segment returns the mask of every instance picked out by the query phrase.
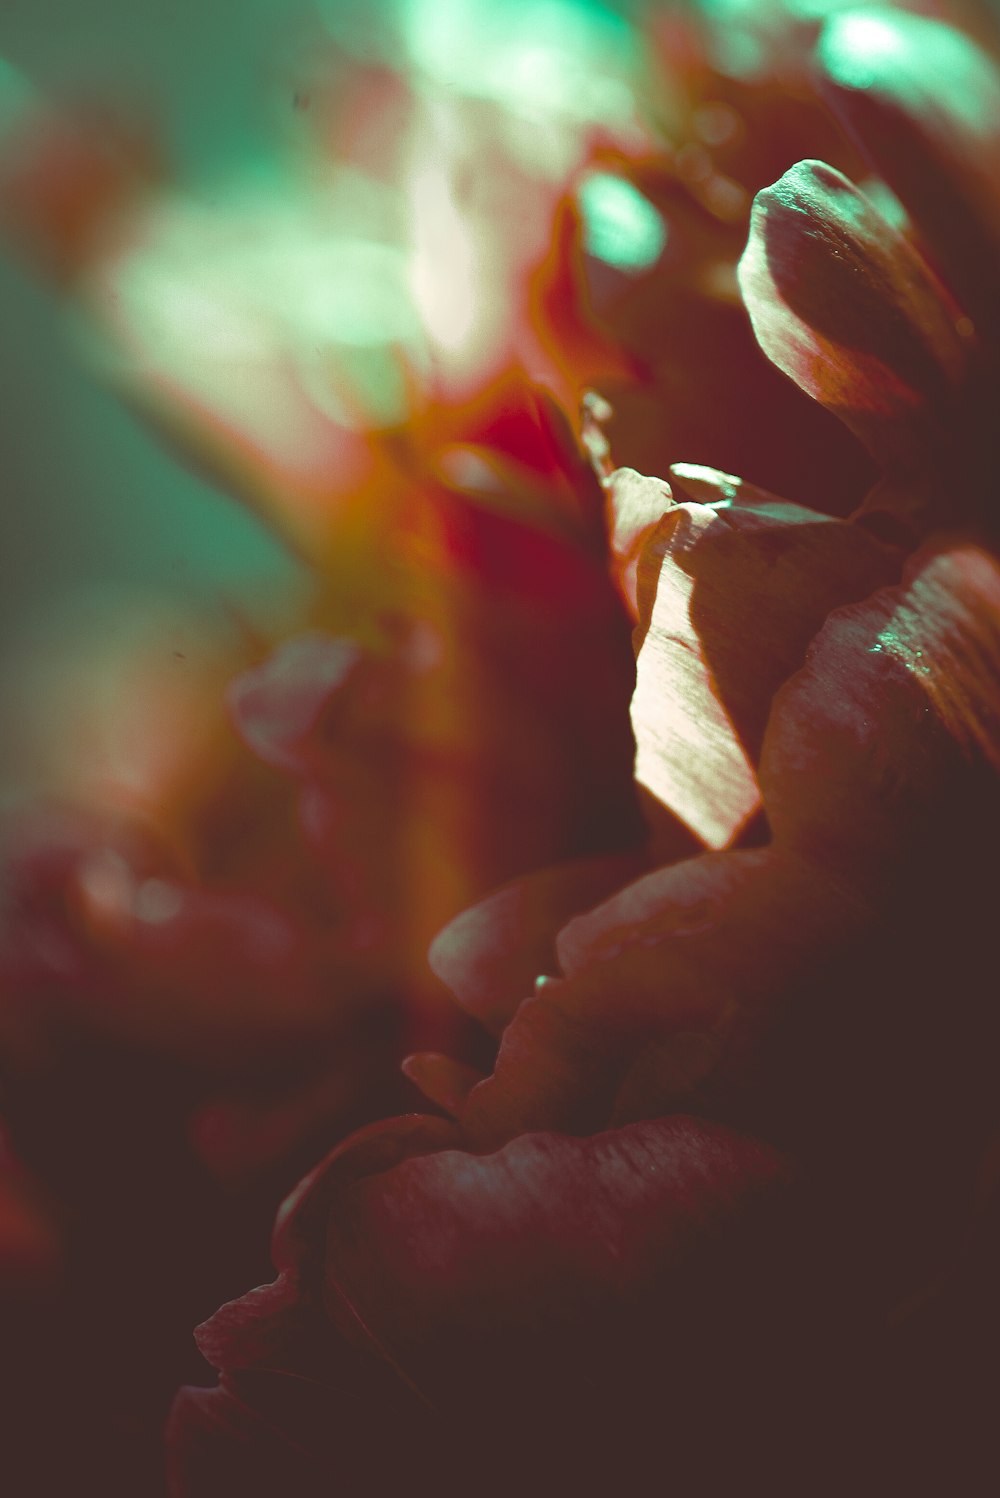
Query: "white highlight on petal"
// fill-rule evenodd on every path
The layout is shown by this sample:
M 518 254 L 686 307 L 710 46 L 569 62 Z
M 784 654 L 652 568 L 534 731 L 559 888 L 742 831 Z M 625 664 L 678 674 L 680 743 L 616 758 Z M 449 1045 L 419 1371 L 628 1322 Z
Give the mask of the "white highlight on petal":
M 690 610 L 696 581 L 678 565 L 662 565 L 658 547 L 642 563 L 659 568 L 650 623 L 638 656 L 636 687 L 630 711 L 637 745 L 635 778 L 687 825 L 709 847 L 720 848 L 729 844 L 762 803 L 756 773 L 717 695 Z M 689 503 L 678 509 L 678 523 L 691 527 L 688 546 L 695 546 L 698 533 L 720 523 L 714 509 Z

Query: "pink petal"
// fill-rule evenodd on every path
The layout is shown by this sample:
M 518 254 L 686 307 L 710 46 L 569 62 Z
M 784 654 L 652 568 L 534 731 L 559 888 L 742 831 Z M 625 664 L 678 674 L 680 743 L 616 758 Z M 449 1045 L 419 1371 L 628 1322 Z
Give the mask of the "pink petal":
M 584 1139 L 541 1134 L 520 1137 L 494 1156 L 476 1157 L 453 1151 L 411 1159 L 385 1174 L 366 1178 L 341 1196 L 328 1221 L 327 1306 L 340 1320 L 344 1304 L 426 1396 L 460 1410 L 476 1405 L 489 1421 L 491 1405 L 499 1396 L 505 1419 L 531 1402 L 556 1372 L 580 1395 L 592 1379 L 606 1393 L 609 1379 L 634 1377 L 636 1369 L 605 1364 L 605 1336 L 613 1341 L 638 1317 L 649 1325 L 666 1309 L 705 1292 L 698 1254 L 723 1230 L 735 1250 L 742 1220 L 789 1179 L 786 1165 L 767 1147 L 700 1120 L 675 1116 Z M 552 1407 L 573 1394 L 552 1384 Z
M 279 1272 L 276 1279 L 224 1305 L 196 1330 L 196 1341 L 205 1359 L 222 1372 L 259 1367 L 312 1368 L 328 1339 L 319 1321 L 318 1300 L 322 1287 L 327 1217 L 341 1194 L 356 1180 L 391 1169 L 410 1156 L 454 1146 L 460 1135 L 449 1121 L 422 1115 L 408 1115 L 381 1121 L 356 1132 L 335 1149 L 301 1181 L 280 1206 L 275 1225 L 271 1256 Z
M 535 873 L 508 885 L 452 921 L 436 938 L 429 953 L 432 969 L 451 989 L 460 1003 L 493 1033 L 500 1034 L 523 998 L 531 992 L 536 978 L 556 971 L 555 934 L 570 916 L 596 903 L 637 873 L 644 863 L 639 852 L 576 862 Z
M 631 713 L 637 748 L 636 779 L 710 847 L 722 847 L 734 840 L 761 806 L 755 766 L 773 693 L 802 660 L 807 644 L 831 609 L 893 575 L 891 555 L 857 527 L 751 491 L 745 505 L 739 481 L 717 474 L 719 498 L 712 506 L 686 503 L 676 506 L 662 520 L 644 546 L 638 570 L 639 650 Z M 700 470 L 698 481 L 704 493 L 712 470 Z
M 813 866 L 770 849 L 703 854 L 645 876 L 564 928 L 558 943 L 566 977 L 547 984 L 521 1004 L 504 1033 L 493 1074 L 471 1092 L 460 1121 L 477 1148 L 491 1148 L 525 1130 L 543 1128 L 588 1131 L 628 1114 L 620 1099 L 635 1088 L 630 1075 L 657 1055 L 657 1074 L 638 1101 L 644 1117 L 678 1106 L 714 1065 L 728 1026 L 737 1014 L 783 1004 L 857 926 L 864 915 Z
M 768 357 L 810 395 L 836 414 L 860 437 L 883 468 L 914 474 L 941 453 L 966 367 L 969 329 L 922 258 L 847 179 L 824 163 L 804 161 L 791 168 L 777 183 L 756 195 L 749 241 L 739 268 L 740 285 L 759 343 Z
M 968 828 L 976 820 L 987 847 L 1000 820 L 995 773 L 1000 766 L 1000 572 L 993 557 L 972 543 L 958 543 L 916 560 L 909 581 L 831 616 L 798 672 L 776 697 L 762 752 L 760 771 L 775 842 L 766 849 L 705 855 L 646 875 L 566 926 L 557 941 L 562 978 L 522 1002 L 503 1035 L 494 1073 L 471 1092 L 461 1118 L 469 1137 L 486 1148 L 531 1127 L 593 1129 L 610 1120 L 669 1108 L 723 1063 L 730 1077 L 778 1054 L 767 1029 L 779 1014 L 798 1015 L 799 1035 L 831 1023 L 825 985 L 839 971 L 873 1036 L 884 1025 L 888 1045 L 898 1023 L 895 993 L 912 995 L 908 1063 L 923 1077 L 942 1043 L 925 1050 L 943 964 L 968 973 L 983 952 L 982 879 L 969 853 Z M 970 1034 L 984 1024 L 967 978 Z M 845 1072 L 863 1070 L 864 1044 L 841 1061 Z M 946 909 L 953 936 L 934 930 L 934 910 Z M 935 894 L 944 868 L 949 868 L 948 889 Z
M 995 795 L 990 778 L 1000 767 L 1000 568 L 990 553 L 973 542 L 956 542 L 915 560 L 904 583 L 833 615 L 816 639 L 804 667 L 779 694 L 766 740 L 760 773 L 775 836 L 830 870 L 850 867 L 855 878 L 878 878 L 881 865 L 926 835 L 929 825 L 957 817 L 956 807 L 979 798 L 984 827 Z
M 634 618 L 638 618 L 637 573 L 644 544 L 663 516 L 673 507 L 674 502 L 669 483 L 640 474 L 629 468 L 619 468 L 609 475 L 606 485 L 611 521 L 610 544 L 617 560 L 620 582 L 625 599 Z
M 417 1086 L 428 1100 L 453 1116 L 459 1113 L 471 1088 L 482 1080 L 482 1073 L 443 1054 L 432 1052 L 420 1052 L 405 1058 L 402 1064 L 403 1073 Z

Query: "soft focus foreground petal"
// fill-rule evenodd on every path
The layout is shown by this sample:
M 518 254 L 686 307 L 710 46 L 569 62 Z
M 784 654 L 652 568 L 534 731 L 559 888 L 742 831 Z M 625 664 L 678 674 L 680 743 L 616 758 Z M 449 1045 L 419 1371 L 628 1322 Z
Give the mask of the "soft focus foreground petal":
M 154 192 L 118 165 L 118 134 L 100 118 L 77 120 L 54 106 L 18 106 L 6 131 L 0 120 L 0 208 L 29 245 L 35 265 L 55 259 L 86 314 L 96 363 L 169 439 L 257 509 L 309 561 L 340 567 L 342 588 L 361 567 L 370 593 L 379 585 L 378 545 L 391 530 L 416 462 L 432 473 L 447 449 L 475 445 L 477 419 L 511 369 L 525 364 L 570 397 L 592 373 L 622 372 L 613 343 L 589 329 L 580 280 L 578 234 L 565 194 L 588 145 L 578 127 L 567 159 L 555 170 L 539 170 L 536 144 L 509 140 L 510 110 L 434 90 L 382 68 L 361 67 L 312 91 L 338 96 L 333 115 L 317 107 L 313 134 L 297 140 L 297 156 L 223 184 L 207 201 L 158 184 Z M 307 71 L 323 71 L 318 53 Z
M 400 584 L 396 608 L 364 623 L 358 640 L 318 629 L 288 644 L 233 685 L 229 698 L 239 730 L 252 748 L 298 781 L 301 828 L 360 960 L 392 965 L 402 952 L 422 966 L 428 943 L 448 920 L 507 878 L 564 858 L 636 844 L 643 836 L 631 774 L 634 754 L 627 709 L 635 674 L 627 620 L 590 534 L 595 528 L 602 497 L 593 477 L 594 496 L 578 495 L 580 536 L 570 542 L 450 492 L 431 495 L 412 536 L 414 566 Z
M 222 598 L 203 608 L 189 598 L 112 587 L 109 582 L 96 591 L 76 590 L 62 602 L 54 601 L 12 646 L 1 674 L 9 784 L 25 805 L 35 804 L 20 820 L 43 828 L 51 814 L 37 803 L 67 803 L 86 811 L 93 821 L 142 823 L 184 859 L 207 858 L 216 868 L 233 853 L 222 830 L 241 802 L 254 797 L 256 819 L 265 822 L 272 807 L 265 805 L 260 770 L 240 744 L 225 713 L 224 696 L 229 679 L 248 665 L 256 644 L 256 626 L 245 617 L 235 617 Z M 263 593 L 259 618 L 267 615 L 273 600 Z M 282 617 L 274 607 L 275 626 Z
M 557 971 L 555 935 L 572 915 L 595 904 L 641 871 L 644 856 L 640 852 L 579 861 L 538 872 L 513 882 L 457 917 L 436 938 L 428 954 L 433 971 L 448 985 L 462 1006 L 495 1034 L 500 1034 L 523 998 L 531 992 L 536 979 Z
M 977 324 L 995 331 L 1000 308 L 996 263 L 1000 247 L 1000 79 L 994 62 L 965 35 L 942 22 L 893 9 L 867 7 L 836 16 L 825 28 L 818 52 L 818 77 L 825 100 L 903 203 L 959 299 Z
M 746 504 L 737 482 L 718 474 L 720 498 L 712 505 L 684 503 L 671 510 L 647 539 L 638 564 L 637 590 L 639 612 L 637 678 L 631 713 L 637 748 L 636 779 L 709 846 L 720 847 L 732 841 L 761 806 L 755 766 L 773 693 L 802 660 L 808 643 L 831 608 L 867 592 L 894 573 L 893 555 L 857 527 L 751 491 Z M 699 470 L 702 492 L 713 471 Z
M 82 1031 L 111 1043 L 188 1061 L 198 1068 L 239 1066 L 279 1045 L 298 1044 L 337 1025 L 338 1000 L 320 979 L 316 938 L 298 909 L 249 889 L 200 885 L 166 842 L 140 820 L 57 808 L 38 809 L 3 828 L 3 904 L 0 916 L 0 1042 L 8 1055 L 48 1048 L 61 1034 Z
M 238 729 L 250 748 L 265 762 L 281 769 L 300 769 L 301 744 L 306 743 L 321 713 L 328 708 L 332 700 L 348 690 L 361 665 L 362 651 L 355 641 L 312 632 L 286 641 L 268 659 L 232 680 L 227 691 L 228 706 Z
M 112 853 L 92 859 L 82 867 L 72 899 L 99 961 L 107 963 L 108 981 L 96 985 L 89 998 L 88 1017 L 96 1027 L 199 1060 L 251 1053 L 293 1036 L 323 1033 L 335 1004 L 311 968 L 312 951 L 300 914 L 253 893 L 208 890 L 156 877 L 136 882 L 124 861 Z
M 569 420 L 556 398 L 514 362 L 474 400 L 466 401 L 454 415 L 450 440 L 456 445 L 442 447 L 439 456 L 423 454 L 424 460 L 451 490 L 461 492 L 468 501 L 533 526 L 538 531 L 589 546 L 604 554 L 603 493 Z
M 914 474 L 940 453 L 967 362 L 968 326 L 917 252 L 846 178 L 823 162 L 801 161 L 774 184 L 755 198 L 748 244 L 739 267 L 740 286 L 759 342 L 767 356 L 806 392 L 836 414 L 858 435 L 884 469 Z

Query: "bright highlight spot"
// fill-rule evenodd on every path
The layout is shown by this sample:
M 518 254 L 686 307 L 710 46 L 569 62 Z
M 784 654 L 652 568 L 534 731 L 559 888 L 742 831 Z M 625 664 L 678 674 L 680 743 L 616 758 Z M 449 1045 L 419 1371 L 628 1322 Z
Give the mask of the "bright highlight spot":
M 632 96 L 626 80 L 634 67 L 635 40 L 626 20 L 600 5 L 567 0 L 424 0 L 413 0 L 404 7 L 403 27 L 407 48 L 416 67 L 436 82 L 465 93 L 493 100 L 516 112 L 613 122 L 632 118 Z
M 589 254 L 622 271 L 641 271 L 649 268 L 660 258 L 667 241 L 667 227 L 662 217 L 650 201 L 630 181 L 610 173 L 598 172 L 587 177 L 579 189 L 578 198 L 583 216 L 585 246 Z
M 473 333 L 476 317 L 476 255 L 468 223 L 455 202 L 447 164 L 430 155 L 414 170 L 408 186 L 411 209 L 412 257 L 409 279 L 416 304 L 430 337 L 448 352 L 459 352 Z
M 819 49 L 820 62 L 834 82 L 845 89 L 874 90 L 894 97 L 915 114 L 962 121 L 974 137 L 995 148 L 1000 116 L 1000 88 L 993 63 L 962 32 L 927 17 L 892 10 L 878 14 L 859 9 L 839 17 L 825 30 Z
M 887 63 L 904 56 L 908 49 L 898 29 L 881 17 L 858 11 L 841 17 L 823 40 L 821 51 L 823 63 L 833 78 L 844 87 L 864 89 L 872 86 L 882 74 Z
M 412 369 L 426 364 L 426 333 L 408 283 L 408 259 L 402 248 L 359 233 L 345 237 L 341 217 L 291 194 L 255 188 L 231 194 L 223 212 L 175 200 L 163 206 L 148 230 L 149 249 L 124 259 L 113 279 L 114 308 L 155 373 L 174 380 L 239 429 L 250 431 L 283 461 L 300 465 L 316 440 L 289 375 L 289 353 L 315 410 L 346 429 L 394 425 L 406 417 L 407 401 L 401 351 Z

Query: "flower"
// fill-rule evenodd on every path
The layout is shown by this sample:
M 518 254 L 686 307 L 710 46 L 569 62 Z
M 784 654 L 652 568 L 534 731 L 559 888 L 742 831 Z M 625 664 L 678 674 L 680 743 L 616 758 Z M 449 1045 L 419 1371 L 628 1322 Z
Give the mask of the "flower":
M 488 1075 L 440 1055 L 417 1055 L 408 1071 L 448 1117 L 390 1121 L 341 1145 L 284 1209 L 274 1243 L 279 1279 L 222 1310 L 200 1333 L 203 1352 L 224 1375 L 217 1389 L 182 1394 L 174 1418 L 175 1491 L 186 1496 L 289 1479 L 305 1495 L 337 1480 L 372 1493 L 413 1478 L 455 1492 L 489 1449 L 498 1487 L 638 1490 L 653 1469 L 689 1490 L 720 1492 L 748 1467 L 774 1492 L 816 1491 L 819 1451 L 837 1488 L 856 1482 L 860 1462 L 878 1491 L 974 1486 L 989 1456 L 979 1366 L 997 1326 L 994 1169 L 996 1020 L 980 976 L 992 968 L 992 893 L 978 855 L 1000 832 L 1000 572 L 988 503 L 989 282 L 962 273 L 986 263 L 989 205 L 962 193 L 990 142 L 962 135 L 970 97 L 993 99 L 996 79 L 972 44 L 929 20 L 862 12 L 833 21 L 819 45 L 829 93 L 851 118 L 908 147 L 900 192 L 941 272 L 843 176 L 822 163 L 803 163 L 758 197 L 740 280 L 764 351 L 860 435 L 885 473 L 859 516 L 840 522 L 710 470 L 675 465 L 670 485 L 621 469 L 606 478 L 624 594 L 637 617 L 636 774 L 659 807 L 647 853 L 554 868 L 508 886 L 444 931 L 431 958 L 464 1007 L 500 1038 Z M 924 61 L 957 67 L 964 90 L 935 100 L 921 134 L 936 148 L 929 164 L 912 154 Z M 916 195 L 939 203 L 942 180 L 963 215 L 918 216 Z M 375 1450 L 371 1426 L 390 1412 L 403 1452 Z

